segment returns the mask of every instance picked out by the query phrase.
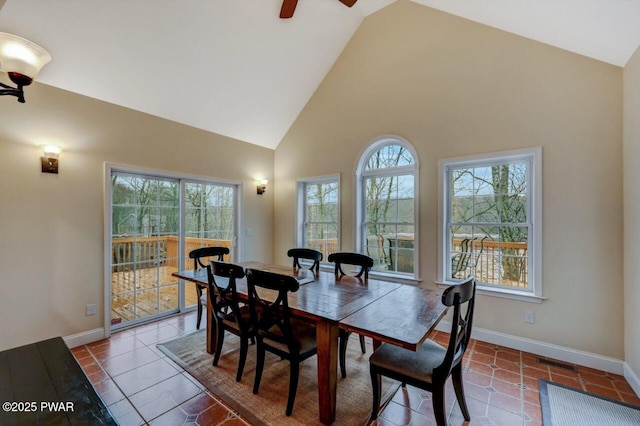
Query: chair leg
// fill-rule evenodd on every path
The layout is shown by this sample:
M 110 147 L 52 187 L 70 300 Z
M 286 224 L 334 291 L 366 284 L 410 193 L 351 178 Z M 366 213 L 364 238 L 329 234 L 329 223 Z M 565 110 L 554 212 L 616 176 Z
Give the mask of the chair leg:
M 249 336 L 241 336 L 241 344 L 239 357 L 237 374 L 236 379 L 237 382 L 240 382 L 242 377 L 243 371 L 245 364 L 248 351 Z
M 370 367 L 370 371 L 372 386 L 373 396 L 373 400 L 371 416 L 371 420 L 375 420 L 377 417 L 380 403 L 381 393 L 381 376 L 377 373 L 373 367 Z
M 222 350 L 223 343 L 224 339 L 225 330 L 223 325 L 221 323 L 217 323 L 216 327 L 217 337 L 216 345 L 216 349 L 212 366 L 217 366 Z
M 291 416 L 296 395 L 297 388 L 299 379 L 299 362 L 291 360 L 290 363 L 290 378 L 288 399 L 286 411 L 286 416 Z
M 257 345 L 256 366 L 256 370 L 255 377 L 254 381 L 253 394 L 257 394 L 259 389 L 261 378 L 263 372 L 265 357 L 265 349 L 261 344 L 259 339 Z
M 365 354 L 366 352 L 365 339 L 363 335 L 360 335 L 359 337 L 361 349 L 362 353 Z
M 200 300 L 202 295 L 202 291 L 198 285 L 196 283 L 197 301 L 198 299 L 197 306 L 197 323 L 196 328 L 199 330 L 201 323 L 202 316 L 203 312 L 201 300 Z
M 459 363 L 452 371 L 452 379 L 453 385 L 458 403 L 463 414 L 463 416 L 466 421 L 470 421 L 470 416 L 466 402 L 462 378 L 462 367 Z
M 442 385 L 434 388 L 432 392 L 432 403 L 434 412 L 434 416 L 436 421 L 437 426 L 445 426 L 446 424 L 445 404 L 444 393 L 444 382 Z
M 340 329 L 339 336 L 339 359 L 341 374 L 342 378 L 346 378 L 346 352 L 349 335 L 351 333 L 341 330 Z

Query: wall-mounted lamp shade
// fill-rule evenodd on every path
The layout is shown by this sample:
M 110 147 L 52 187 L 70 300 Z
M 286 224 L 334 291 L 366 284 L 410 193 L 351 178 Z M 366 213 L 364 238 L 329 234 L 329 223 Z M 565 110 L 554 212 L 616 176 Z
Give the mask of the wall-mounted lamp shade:
M 264 179 L 262 179 L 258 181 L 257 190 L 257 194 L 262 195 L 266 190 L 266 186 L 268 182 L 268 180 Z
M 11 34 L 0 32 L 0 69 L 7 73 L 12 81 L 20 86 L 25 86 L 31 84 L 33 80 L 37 77 L 42 67 L 51 61 L 51 57 L 48 52 L 38 45 L 20 37 Z
M 43 152 L 43 156 L 41 158 L 41 168 L 42 173 L 50 173 L 57 174 L 58 172 L 59 161 L 58 159 L 61 152 L 61 148 L 57 146 L 53 145 L 40 145 Z

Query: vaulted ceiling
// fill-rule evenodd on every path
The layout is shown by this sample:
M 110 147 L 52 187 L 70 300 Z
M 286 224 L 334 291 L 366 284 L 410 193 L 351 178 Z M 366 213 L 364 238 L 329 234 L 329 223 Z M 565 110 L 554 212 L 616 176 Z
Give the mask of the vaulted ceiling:
M 5 0 L 0 0 L 0 31 L 12 33 L 38 43 L 51 53 L 53 60 L 38 77 L 39 82 L 272 149 L 276 147 L 365 18 L 394 2 L 410 1 L 437 9 L 618 66 L 624 66 L 640 44 L 640 0 L 360 0 L 351 9 L 336 0 L 300 0 L 291 19 L 279 19 L 282 0 Z

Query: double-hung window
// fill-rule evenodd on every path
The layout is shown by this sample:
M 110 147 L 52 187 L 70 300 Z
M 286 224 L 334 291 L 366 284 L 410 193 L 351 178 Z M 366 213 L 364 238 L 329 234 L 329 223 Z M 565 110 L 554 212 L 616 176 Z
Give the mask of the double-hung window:
M 415 151 L 408 141 L 396 136 L 385 136 L 373 142 L 363 153 L 357 167 L 358 196 L 359 202 L 357 208 L 357 241 L 358 251 L 372 257 L 374 261 L 373 272 L 378 274 L 413 280 L 418 278 L 418 260 L 417 203 L 418 163 Z
M 339 174 L 321 177 L 311 178 L 298 180 L 298 219 L 297 242 L 298 246 L 319 250 L 322 254 L 325 262 L 329 254 L 339 251 L 340 243 L 340 183 Z
M 439 282 L 446 283 L 474 275 L 480 291 L 506 297 L 542 300 L 541 273 L 541 148 L 534 148 L 445 160 L 440 160 L 440 219 Z

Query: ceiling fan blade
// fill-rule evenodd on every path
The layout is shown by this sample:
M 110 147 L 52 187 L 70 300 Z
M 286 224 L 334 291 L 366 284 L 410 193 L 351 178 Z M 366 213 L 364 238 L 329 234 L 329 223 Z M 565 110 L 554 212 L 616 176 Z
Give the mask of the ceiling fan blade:
M 349 7 L 351 7 L 358 1 L 356 0 L 339 0 L 340 2 Z
M 291 18 L 293 16 L 298 0 L 284 0 L 281 9 L 280 14 L 280 18 L 285 19 Z

